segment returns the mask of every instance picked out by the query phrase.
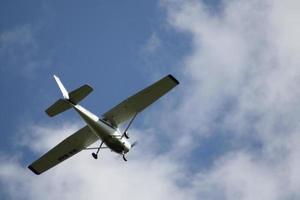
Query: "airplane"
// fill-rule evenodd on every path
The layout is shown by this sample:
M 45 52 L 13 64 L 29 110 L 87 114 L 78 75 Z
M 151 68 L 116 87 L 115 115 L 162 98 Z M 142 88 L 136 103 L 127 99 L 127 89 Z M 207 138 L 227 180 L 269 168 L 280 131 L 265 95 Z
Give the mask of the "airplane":
M 62 141 L 38 159 L 28 166 L 31 171 L 37 175 L 42 173 L 64 161 L 83 150 L 97 150 L 91 154 L 94 159 L 98 159 L 98 154 L 101 149 L 107 148 L 123 157 L 124 161 L 127 161 L 126 154 L 137 144 L 136 142 L 130 143 L 129 140 L 128 130 L 137 115 L 146 108 L 179 84 L 178 80 L 170 74 L 126 99 L 103 114 L 101 118 L 97 116 L 78 104 L 82 100 L 93 91 L 92 87 L 86 84 L 70 92 L 68 92 L 58 77 L 54 74 L 54 78 L 63 96 L 63 97 L 50 106 L 45 112 L 51 117 L 55 116 L 71 108 L 75 110 L 85 122 L 86 125 Z M 123 132 L 120 132 L 119 125 L 127 121 L 130 121 Z M 100 139 L 101 142 L 99 147 L 88 147 Z

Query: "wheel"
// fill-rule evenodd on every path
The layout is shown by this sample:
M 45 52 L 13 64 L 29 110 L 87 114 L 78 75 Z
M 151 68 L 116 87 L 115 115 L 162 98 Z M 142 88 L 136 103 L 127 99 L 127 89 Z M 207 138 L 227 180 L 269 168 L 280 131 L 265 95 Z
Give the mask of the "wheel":
M 92 153 L 93 158 L 96 159 L 98 158 L 98 155 L 96 153 Z
M 127 133 L 128 132 L 124 132 L 124 135 L 126 139 L 129 139 L 129 137 Z
M 128 160 L 126 158 L 124 154 L 123 156 L 123 160 L 126 161 Z

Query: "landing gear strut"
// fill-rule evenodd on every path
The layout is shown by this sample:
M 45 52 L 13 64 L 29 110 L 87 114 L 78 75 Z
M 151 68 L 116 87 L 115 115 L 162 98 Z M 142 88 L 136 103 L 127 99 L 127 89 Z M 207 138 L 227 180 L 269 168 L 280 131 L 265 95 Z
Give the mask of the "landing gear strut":
M 98 148 L 96 153 L 92 153 L 93 158 L 96 159 L 98 158 L 98 154 L 102 146 L 103 142 L 104 141 L 102 141 L 99 147 L 100 148 Z
M 125 154 L 123 154 L 123 160 L 126 161 L 127 161 L 126 156 L 125 158 Z

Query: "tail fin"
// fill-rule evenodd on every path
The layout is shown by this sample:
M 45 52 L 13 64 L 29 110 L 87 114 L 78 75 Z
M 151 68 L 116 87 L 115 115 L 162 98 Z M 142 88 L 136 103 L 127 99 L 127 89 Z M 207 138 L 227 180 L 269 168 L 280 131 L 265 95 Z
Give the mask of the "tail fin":
M 58 100 L 47 109 L 46 108 L 46 113 L 51 117 L 52 117 L 71 108 L 72 106 L 72 104 L 76 104 L 80 102 L 83 99 L 90 93 L 93 91 L 92 87 L 86 84 L 74 90 L 69 93 L 67 91 L 58 77 L 54 75 L 54 77 L 63 95 L 64 99 L 60 99 Z
M 69 95 L 66 89 L 60 80 L 55 74 L 54 77 L 54 78 L 58 85 L 62 93 L 64 98 L 67 99 L 69 99 Z

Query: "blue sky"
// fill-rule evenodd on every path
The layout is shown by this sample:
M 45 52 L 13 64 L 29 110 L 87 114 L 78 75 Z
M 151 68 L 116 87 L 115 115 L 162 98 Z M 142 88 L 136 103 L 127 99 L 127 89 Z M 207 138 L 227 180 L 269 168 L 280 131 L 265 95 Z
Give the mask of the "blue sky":
M 2 108 L 1 112 L 0 169 L 0 199 L 120 199 L 246 199 L 299 199 L 300 182 L 299 141 L 300 94 L 298 88 L 300 77 L 299 63 L 300 5 L 296 0 L 281 1 L 273 0 L 226 0 L 218 1 L 184 0 L 136 1 L 115 1 L 0 1 L 0 84 Z M 58 75 L 69 90 L 86 83 L 94 87 L 94 92 L 81 104 L 99 115 L 130 95 L 169 73 L 173 74 L 180 82 L 179 86 L 139 116 L 130 131 L 132 140 L 139 139 L 139 145 L 128 154 L 129 162 L 125 163 L 109 151 L 103 151 L 96 163 L 91 157 L 89 152 L 82 152 L 39 177 L 27 170 L 27 165 L 84 124 L 72 110 L 53 118 L 48 117 L 43 111 L 61 95 L 53 79 L 52 74 Z

